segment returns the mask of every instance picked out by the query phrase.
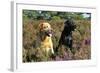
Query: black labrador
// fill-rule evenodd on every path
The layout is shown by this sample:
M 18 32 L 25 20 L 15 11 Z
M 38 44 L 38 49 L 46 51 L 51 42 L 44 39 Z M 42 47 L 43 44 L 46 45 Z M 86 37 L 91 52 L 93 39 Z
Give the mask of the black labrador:
M 72 40 L 73 42 L 72 37 L 72 30 L 73 32 L 76 27 L 76 25 L 75 25 L 73 20 L 71 19 L 69 19 L 65 21 L 64 24 L 64 28 L 61 35 L 58 46 L 59 48 L 62 44 L 63 45 L 70 48 L 71 50 L 72 48 Z

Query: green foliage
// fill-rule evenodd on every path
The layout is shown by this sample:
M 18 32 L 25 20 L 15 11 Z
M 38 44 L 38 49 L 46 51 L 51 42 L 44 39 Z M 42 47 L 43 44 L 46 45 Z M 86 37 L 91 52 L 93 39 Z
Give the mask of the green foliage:
M 52 20 L 60 20 L 60 17 L 56 16 L 54 16 L 53 15 Z
M 86 18 L 84 18 L 83 14 L 85 13 L 81 13 L 69 12 L 63 12 L 49 11 L 41 11 L 37 10 L 39 11 L 29 10 L 23 10 L 23 16 L 24 20 L 25 18 L 37 20 L 43 19 L 50 20 L 54 20 L 58 19 L 56 20 L 64 19 L 68 19 L 66 18 L 70 17 L 76 20 L 80 20 L 84 19 L 85 20 L 89 19 L 90 21 L 90 17 Z M 89 14 L 89 13 L 88 12 L 88 14 Z

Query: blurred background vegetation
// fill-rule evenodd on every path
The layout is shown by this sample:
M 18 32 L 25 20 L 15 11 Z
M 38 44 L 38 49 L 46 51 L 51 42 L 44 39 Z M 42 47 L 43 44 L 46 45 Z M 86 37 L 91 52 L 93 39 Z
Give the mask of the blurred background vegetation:
M 49 11 L 39 11 L 27 10 L 23 10 L 23 18 L 26 19 L 41 20 L 39 19 L 50 20 L 55 20 L 68 19 L 66 18 L 70 17 L 76 20 L 84 20 L 82 19 L 86 20 L 90 20 L 91 18 L 91 14 L 89 13 L 85 13 L 75 12 L 77 13 L 73 12 L 63 12 Z
M 91 57 L 91 14 L 89 13 L 73 12 L 66 12 L 50 11 L 44 11 L 28 10 L 23 10 L 23 17 L 22 15 L 23 19 L 23 48 L 22 50 L 23 62 L 32 62 L 49 61 L 59 61 L 64 60 L 62 61 L 67 60 L 81 60 L 90 59 Z M 74 20 L 75 24 L 77 27 L 75 31 L 74 30 L 72 34 L 73 38 L 73 49 L 71 53 L 71 50 L 69 48 L 61 47 L 57 53 L 56 55 L 56 51 L 53 57 L 50 53 L 50 55 L 45 55 L 40 49 L 40 42 L 38 32 L 39 34 L 38 28 L 39 22 L 40 24 L 42 20 L 43 21 L 50 23 L 52 28 L 53 28 L 53 38 L 52 36 L 53 44 L 54 51 L 56 47 L 57 47 L 58 43 L 59 40 L 64 27 L 64 23 L 68 18 L 72 18 Z

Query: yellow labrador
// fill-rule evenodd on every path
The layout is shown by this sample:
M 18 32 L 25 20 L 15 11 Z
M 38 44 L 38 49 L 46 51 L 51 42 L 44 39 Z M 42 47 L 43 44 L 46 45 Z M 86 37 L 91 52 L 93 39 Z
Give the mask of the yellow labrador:
M 50 24 L 46 22 L 42 22 L 44 23 L 40 23 L 39 26 L 40 33 L 41 35 L 40 34 L 41 40 L 41 49 L 47 53 L 51 52 L 53 55 L 54 53 L 52 40 L 51 36 L 52 38 L 52 29 Z

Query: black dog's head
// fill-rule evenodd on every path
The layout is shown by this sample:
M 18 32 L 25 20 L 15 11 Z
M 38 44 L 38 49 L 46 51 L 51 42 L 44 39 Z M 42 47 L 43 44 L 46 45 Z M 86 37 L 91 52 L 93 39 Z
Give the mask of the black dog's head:
M 65 24 L 64 27 L 64 29 L 67 31 L 65 32 L 69 31 L 67 32 L 75 31 L 73 30 L 77 27 L 76 26 L 73 20 L 71 19 L 67 19 L 64 24 Z

